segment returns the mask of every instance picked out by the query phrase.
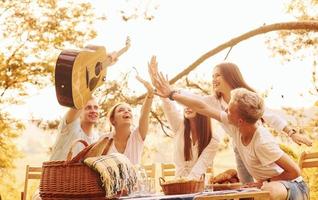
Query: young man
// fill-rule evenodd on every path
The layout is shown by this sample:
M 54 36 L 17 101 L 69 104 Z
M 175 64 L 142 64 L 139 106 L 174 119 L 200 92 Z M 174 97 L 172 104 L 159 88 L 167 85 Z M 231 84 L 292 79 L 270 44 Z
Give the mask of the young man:
M 99 106 L 96 100 L 92 97 L 86 104 L 84 108 L 80 109 L 70 108 L 67 112 L 64 118 L 60 123 L 59 128 L 59 132 L 51 155 L 50 160 L 65 160 L 70 149 L 74 141 L 80 139 L 85 140 L 89 144 L 96 142 L 99 138 L 99 136 L 94 130 L 94 125 L 98 122 L 99 118 Z M 117 62 L 118 54 L 117 52 L 113 52 L 107 55 L 110 60 L 108 66 L 112 66 Z M 84 147 L 80 144 L 77 144 L 73 150 L 73 157 L 79 153 Z
M 161 74 L 153 80 L 157 90 L 157 94 L 162 97 L 167 97 L 193 109 L 197 112 L 215 119 L 223 123 L 228 130 L 227 133 L 231 133 L 233 140 L 246 167 L 249 172 L 260 186 L 262 190 L 269 191 L 272 200 L 304 200 L 309 199 L 309 191 L 307 186 L 300 175 L 300 170 L 295 162 L 292 161 L 290 157 L 281 150 L 269 131 L 262 126 L 259 119 L 263 116 L 264 108 L 264 104 L 262 98 L 255 93 L 242 88 L 232 90 L 228 109 L 228 113 L 215 109 L 204 102 L 187 96 L 170 89 L 168 80 Z
M 89 144 L 96 142 L 99 138 L 99 136 L 94 130 L 94 125 L 98 122 L 99 118 L 99 106 L 95 99 L 91 98 L 81 110 L 70 108 L 61 122 L 60 122 L 58 135 L 51 155 L 50 160 L 65 160 L 72 144 L 76 140 L 80 139 L 84 140 Z M 76 145 L 72 152 L 73 152 L 73 156 L 77 155 L 84 147 L 80 145 Z

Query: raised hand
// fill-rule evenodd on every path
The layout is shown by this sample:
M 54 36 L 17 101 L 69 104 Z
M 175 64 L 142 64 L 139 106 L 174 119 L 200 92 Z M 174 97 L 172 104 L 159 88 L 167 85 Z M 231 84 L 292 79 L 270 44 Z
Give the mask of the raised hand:
M 148 71 L 153 85 L 156 89 L 155 94 L 162 97 L 168 97 L 170 94 L 172 90 L 170 89 L 170 85 L 167 77 L 166 77 L 161 73 L 159 73 L 158 68 L 158 64 L 156 60 L 156 56 L 152 56 L 151 60 L 148 64 Z
M 106 66 L 110 66 L 114 64 L 118 61 L 118 57 L 122 55 L 124 53 L 129 49 L 131 45 L 131 41 L 129 36 L 127 36 L 126 40 L 125 47 L 124 47 L 118 51 L 117 52 L 115 51 L 107 55 L 107 61 L 108 65 Z
M 108 66 L 114 65 L 118 60 L 118 56 L 120 56 L 116 53 L 118 52 L 113 52 L 109 54 L 108 57 L 108 64 L 109 62 Z
M 294 133 L 296 134 L 291 135 L 291 139 L 296 143 L 299 145 L 304 144 L 308 146 L 312 146 L 312 141 L 305 135 L 298 133 Z
M 152 85 L 148 82 L 143 79 L 138 75 L 137 74 L 136 79 L 143 84 L 146 88 L 148 92 L 148 96 L 153 96 L 154 94 L 154 90 Z
M 158 68 L 158 64 L 156 60 L 156 56 L 152 56 L 150 62 L 148 64 L 148 73 L 149 73 L 153 86 L 155 83 L 155 78 L 158 78 L 159 77 Z
M 161 73 L 157 76 L 159 77 L 154 77 L 154 85 L 156 89 L 155 94 L 162 97 L 167 98 L 171 94 L 172 90 L 168 80 L 168 77 L 163 75 L 163 73 Z

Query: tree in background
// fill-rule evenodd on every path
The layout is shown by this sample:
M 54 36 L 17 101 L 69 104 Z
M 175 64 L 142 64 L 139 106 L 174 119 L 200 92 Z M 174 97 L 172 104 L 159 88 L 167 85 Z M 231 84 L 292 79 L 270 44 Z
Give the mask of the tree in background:
M 293 31 L 287 30 L 289 31 L 279 31 L 274 34 L 274 36 L 268 37 L 267 41 L 268 47 L 271 51 L 274 56 L 279 56 L 283 62 L 287 62 L 291 60 L 298 59 L 302 60 L 309 57 L 312 61 L 312 75 L 313 89 L 308 92 L 313 95 L 318 95 L 317 67 L 318 45 L 318 32 L 311 32 L 304 30 L 297 30 Z M 318 0 L 291 0 L 286 6 L 286 12 L 291 15 L 297 20 L 307 20 L 318 21 Z
M 76 47 L 83 47 L 85 42 L 90 40 L 97 36 L 93 28 L 94 21 L 106 19 L 103 17 L 96 16 L 90 4 L 70 0 L 66 1 L 48 0 L 22 0 L 18 1 L 4 0 L 0 2 L 0 42 L 1 46 L 0 51 L 0 135 L 0 188 L 1 194 L 4 199 L 17 199 L 17 193 L 12 193 L 14 186 L 14 180 L 10 175 L 9 171 L 14 167 L 14 160 L 18 158 L 21 154 L 15 146 L 14 139 L 20 135 L 24 127 L 21 121 L 14 119 L 8 112 L 8 108 L 16 105 L 22 103 L 24 98 L 30 95 L 28 89 L 33 88 L 40 89 L 53 83 L 54 63 L 61 49 Z
M 303 30 L 299 30 L 295 31 L 280 31 L 275 33 L 274 36 L 268 37 L 267 41 L 268 47 L 271 51 L 273 55 L 281 58 L 283 63 L 293 60 L 301 60 L 308 59 L 312 61 L 312 76 L 311 78 L 313 86 L 308 92 L 312 95 L 318 96 L 317 64 L 318 48 L 318 32 L 310 32 Z M 294 121 L 291 123 L 302 132 L 311 136 L 314 141 L 317 141 L 318 135 L 318 102 L 317 100 L 310 112 L 315 112 L 310 116 L 306 116 L 305 110 L 297 110 L 290 108 L 283 108 L 286 114 L 293 117 Z M 290 0 L 286 6 L 286 12 L 295 17 L 296 20 L 309 20 L 318 21 L 318 0 Z M 318 169 L 310 169 L 305 171 L 304 175 L 306 180 L 310 187 L 311 195 L 310 193 L 311 199 L 318 199 L 318 185 L 316 179 L 313 177 L 317 177 L 318 173 Z M 318 143 L 315 142 L 313 147 L 308 151 L 318 151 Z M 298 152 L 296 152 L 300 155 L 299 149 L 304 150 L 301 148 L 297 148 Z

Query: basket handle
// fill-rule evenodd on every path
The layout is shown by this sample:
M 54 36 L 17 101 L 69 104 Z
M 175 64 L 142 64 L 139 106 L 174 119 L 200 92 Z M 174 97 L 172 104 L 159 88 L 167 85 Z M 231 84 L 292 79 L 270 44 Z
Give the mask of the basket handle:
M 108 142 L 106 146 L 103 151 L 102 155 L 106 155 L 108 152 L 113 141 L 113 138 L 108 138 Z
M 80 142 L 85 146 L 83 147 L 87 147 L 89 145 L 85 140 L 79 139 L 74 141 L 73 142 L 67 155 L 67 159 L 66 160 L 67 162 L 71 161 L 73 153 L 73 151 L 72 153 L 74 147 L 75 147 L 78 142 Z
M 163 177 L 159 177 L 159 182 L 161 187 L 162 185 L 162 184 L 166 182 L 164 178 Z

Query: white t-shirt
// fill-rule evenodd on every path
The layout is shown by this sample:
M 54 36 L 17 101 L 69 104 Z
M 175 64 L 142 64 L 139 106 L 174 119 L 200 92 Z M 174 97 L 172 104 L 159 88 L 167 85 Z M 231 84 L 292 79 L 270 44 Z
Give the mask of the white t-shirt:
M 208 167 L 212 166 L 215 155 L 218 149 L 218 145 L 219 141 L 214 137 L 214 133 L 212 133 L 213 136 L 208 144 L 199 157 L 198 156 L 198 143 L 196 143 L 191 147 L 192 153 L 192 160 L 188 161 L 185 161 L 184 156 L 184 125 L 183 120 L 184 122 L 183 112 L 177 109 L 176 105 L 171 101 L 167 99 L 162 99 L 164 112 L 167 119 L 174 134 L 174 160 L 176 167 L 176 176 L 183 176 L 183 177 L 187 176 L 191 178 L 198 178 L 204 173 L 205 173 Z
M 245 146 L 241 140 L 241 134 L 238 129 L 238 128 L 228 123 L 228 114 L 222 111 L 220 115 L 222 123 L 233 133 L 233 141 L 235 144 L 242 160 L 249 173 L 257 180 L 265 180 L 271 178 L 280 174 L 283 172 L 283 169 L 275 163 L 279 159 L 283 156 L 284 152 L 282 151 L 272 135 L 268 130 L 261 125 L 259 125 L 253 136 L 253 137 L 249 144 Z
M 87 135 L 82 129 L 80 125 L 80 120 L 79 118 L 68 124 L 66 124 L 66 121 L 65 116 L 59 125 L 57 138 L 50 158 L 51 161 L 56 160 L 66 160 L 67 156 L 68 153 L 74 141 L 80 139 L 84 140 L 90 144 L 94 143 L 95 142 L 99 139 L 99 135 L 95 132 L 92 133 L 91 136 L 87 136 Z M 73 151 L 73 157 L 79 153 L 84 147 L 84 146 L 81 142 L 74 147 Z
M 125 150 L 123 154 L 130 160 L 133 165 L 140 164 L 141 160 L 141 158 L 144 146 L 144 142 L 139 132 L 139 127 L 138 127 L 132 131 L 128 139 Z M 114 153 L 119 153 L 115 146 L 114 142 L 113 142 L 107 154 Z M 111 138 L 114 136 L 114 132 L 110 133 L 106 136 Z

